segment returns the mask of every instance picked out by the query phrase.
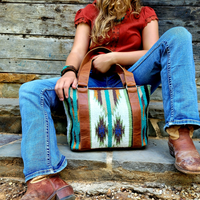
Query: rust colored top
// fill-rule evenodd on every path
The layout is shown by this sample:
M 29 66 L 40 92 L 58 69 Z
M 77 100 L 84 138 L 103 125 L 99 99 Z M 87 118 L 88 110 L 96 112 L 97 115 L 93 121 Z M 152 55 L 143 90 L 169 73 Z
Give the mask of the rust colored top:
M 105 47 L 111 50 L 111 51 L 120 52 L 127 52 L 131 51 L 142 50 L 142 31 L 145 26 L 152 20 L 158 20 L 158 18 L 155 12 L 152 8 L 145 6 L 141 8 L 141 10 L 140 14 L 136 15 L 130 13 L 128 10 L 122 22 L 114 26 L 110 32 L 108 33 L 110 37 L 110 38 L 104 40 L 101 46 Z M 93 4 L 89 4 L 84 8 L 77 11 L 74 22 L 76 27 L 79 23 L 85 23 L 89 25 L 92 29 L 94 22 L 98 14 L 98 10 L 95 5 L 95 1 L 94 0 Z M 90 46 L 90 50 L 100 45 L 94 44 Z

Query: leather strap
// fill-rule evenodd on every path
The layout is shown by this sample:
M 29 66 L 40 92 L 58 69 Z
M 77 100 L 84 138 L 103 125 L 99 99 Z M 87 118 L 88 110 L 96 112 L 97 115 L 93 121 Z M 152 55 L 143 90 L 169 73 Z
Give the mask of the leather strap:
M 129 87 L 136 87 L 135 79 L 134 78 L 133 73 L 132 73 L 128 71 L 120 65 L 119 64 L 115 64 L 117 65 L 113 66 L 114 70 L 113 68 L 113 74 L 114 72 L 118 73 L 119 76 L 120 74 L 120 79 L 122 75 L 123 77 L 125 82 L 128 88 Z
M 81 147 L 79 147 L 79 149 L 84 150 L 84 149 L 86 150 L 91 148 L 90 139 L 90 127 L 89 114 L 88 97 L 87 88 L 78 88 L 78 108 L 80 124 L 80 141 Z
M 142 142 L 141 139 L 141 108 L 139 102 L 138 94 L 137 93 L 137 88 L 135 87 L 131 87 L 133 88 L 127 88 L 132 112 L 133 130 L 133 136 L 132 147 L 137 148 L 141 147 Z

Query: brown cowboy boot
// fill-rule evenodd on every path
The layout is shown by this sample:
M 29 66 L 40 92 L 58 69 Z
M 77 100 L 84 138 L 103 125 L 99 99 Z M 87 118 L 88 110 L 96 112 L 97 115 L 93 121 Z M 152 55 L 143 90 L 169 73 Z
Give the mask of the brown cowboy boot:
M 176 169 L 184 173 L 189 174 L 200 174 L 200 156 L 190 136 L 190 133 L 188 128 L 183 126 L 178 129 L 179 133 L 179 138 L 175 140 L 173 140 L 169 137 L 168 145 L 169 145 L 170 154 L 176 159 L 175 161 L 175 165 Z
M 25 194 L 22 198 L 22 200 L 75 200 L 75 196 L 73 190 L 73 188 L 62 180 L 58 175 L 53 175 L 55 176 L 47 176 L 38 181 L 28 181 L 27 184 L 28 188 L 26 193 Z

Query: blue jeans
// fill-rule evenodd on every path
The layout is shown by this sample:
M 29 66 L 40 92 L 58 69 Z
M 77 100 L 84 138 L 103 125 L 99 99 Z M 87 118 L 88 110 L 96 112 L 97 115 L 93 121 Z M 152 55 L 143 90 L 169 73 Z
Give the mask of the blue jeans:
M 191 34 L 184 28 L 179 27 L 171 29 L 164 34 L 148 52 L 131 67 L 130 66 L 129 71 L 133 72 L 137 85 L 151 84 L 152 88 L 152 93 L 162 82 L 162 91 L 165 119 L 166 123 L 165 128 L 166 128 L 172 125 L 183 125 L 188 124 L 196 126 L 200 126 L 197 100 L 197 96 L 195 80 L 195 69 L 193 57 Z M 40 175 L 57 173 L 64 169 L 67 164 L 67 160 L 60 152 L 57 145 L 55 127 L 51 115 L 51 111 L 58 108 L 62 105 L 55 93 L 54 88 L 56 83 L 59 78 L 51 78 L 53 79 L 42 80 L 38 80 L 26 83 L 22 85 L 19 92 L 20 108 L 22 120 L 22 142 L 21 146 L 22 152 L 22 156 L 24 163 L 24 172 L 26 181 Z M 106 74 L 97 76 L 92 73 L 89 80 L 89 87 L 121 87 L 122 85 L 117 74 L 106 76 Z

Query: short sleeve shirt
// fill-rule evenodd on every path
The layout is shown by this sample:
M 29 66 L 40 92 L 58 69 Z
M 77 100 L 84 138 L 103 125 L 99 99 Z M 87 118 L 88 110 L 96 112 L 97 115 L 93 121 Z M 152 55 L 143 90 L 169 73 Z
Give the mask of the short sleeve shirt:
M 125 16 L 125 17 L 121 23 L 117 24 L 110 30 L 108 34 L 109 34 L 110 38 L 106 39 L 102 42 L 101 46 L 108 48 L 112 51 L 119 52 L 126 52 L 140 50 L 142 49 L 142 31 L 145 26 L 150 22 L 153 20 L 158 20 L 158 18 L 155 12 L 152 8 L 145 6 L 140 9 L 141 10 L 140 14 L 135 15 L 129 11 L 128 10 Z M 75 20 L 75 26 L 76 26 L 80 23 L 84 23 L 88 24 L 91 28 L 92 29 L 95 20 L 98 14 L 98 10 L 95 5 L 94 1 L 93 4 L 88 4 L 85 8 L 81 9 L 76 13 Z M 100 46 L 96 44 L 92 44 L 92 46 L 90 46 L 90 50 L 98 46 Z

